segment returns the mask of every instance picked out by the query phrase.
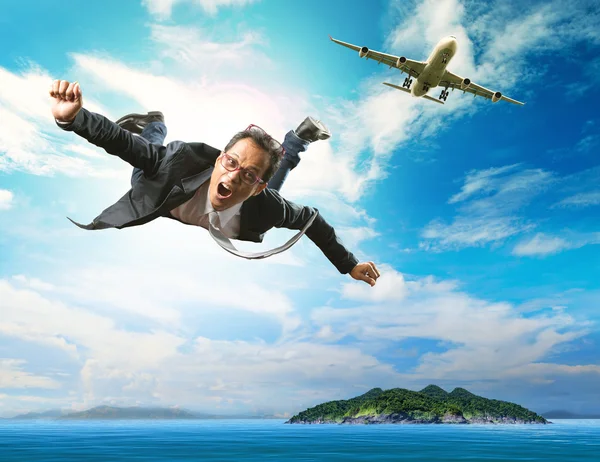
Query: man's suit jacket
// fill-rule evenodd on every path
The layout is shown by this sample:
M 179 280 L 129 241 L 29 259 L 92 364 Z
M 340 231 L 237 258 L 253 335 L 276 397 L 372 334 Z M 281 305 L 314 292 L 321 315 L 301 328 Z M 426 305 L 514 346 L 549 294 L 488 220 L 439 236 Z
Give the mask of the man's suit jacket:
M 174 141 L 165 146 L 159 146 L 129 132 L 102 116 L 82 108 L 70 125 L 58 125 L 65 130 L 72 131 L 112 154 L 143 170 L 144 175 L 120 200 L 106 209 L 89 224 L 83 225 L 70 220 L 79 227 L 90 230 L 130 227 L 145 224 L 161 216 L 170 217 L 170 211 L 190 199 L 201 185 L 209 179 L 220 151 L 203 143 L 189 143 Z M 315 212 L 317 217 L 305 234 L 309 237 L 342 274 L 348 274 L 358 262 L 355 256 L 344 247 L 332 228 L 314 208 L 297 205 L 285 199 L 276 191 L 266 188 L 261 193 L 246 200 L 241 207 L 239 240 L 262 242 L 265 232 L 274 227 L 300 230 Z

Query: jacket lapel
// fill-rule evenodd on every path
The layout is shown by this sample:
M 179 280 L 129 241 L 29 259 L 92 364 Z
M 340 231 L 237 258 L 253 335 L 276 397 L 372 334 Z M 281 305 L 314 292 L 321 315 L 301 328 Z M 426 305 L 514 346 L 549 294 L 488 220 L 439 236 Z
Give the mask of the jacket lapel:
M 181 180 L 184 192 L 187 194 L 191 192 L 195 192 L 201 185 L 209 179 L 215 167 L 211 167 L 201 172 Z

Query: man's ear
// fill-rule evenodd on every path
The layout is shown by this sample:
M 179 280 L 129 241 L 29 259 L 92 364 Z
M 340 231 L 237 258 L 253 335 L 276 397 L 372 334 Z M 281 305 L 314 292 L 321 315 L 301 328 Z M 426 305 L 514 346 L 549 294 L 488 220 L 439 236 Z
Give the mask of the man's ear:
M 224 153 L 222 150 L 217 158 L 216 158 L 214 166 L 215 166 L 216 169 L 218 163 L 220 159 L 223 155 Z
M 253 195 L 255 196 L 259 194 L 267 187 L 267 183 L 262 183 L 264 184 L 259 184 L 259 185 L 256 189 L 255 193 Z

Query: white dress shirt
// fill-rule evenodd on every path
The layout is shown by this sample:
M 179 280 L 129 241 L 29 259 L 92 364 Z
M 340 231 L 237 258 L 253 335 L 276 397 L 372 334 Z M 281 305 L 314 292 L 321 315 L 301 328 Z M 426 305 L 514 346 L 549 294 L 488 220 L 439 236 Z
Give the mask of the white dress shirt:
M 184 223 L 202 227 L 208 230 L 209 224 L 209 213 L 215 211 L 210 201 L 209 193 L 210 180 L 207 180 L 196 192 L 191 199 L 170 211 L 172 217 Z M 221 230 L 228 238 L 235 239 L 239 235 L 241 211 L 242 202 L 232 207 L 222 211 L 217 212 L 221 226 Z

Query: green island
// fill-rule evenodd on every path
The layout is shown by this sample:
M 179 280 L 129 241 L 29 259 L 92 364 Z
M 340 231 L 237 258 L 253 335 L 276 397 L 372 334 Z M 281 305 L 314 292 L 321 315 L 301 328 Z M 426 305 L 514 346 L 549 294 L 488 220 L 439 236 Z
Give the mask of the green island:
M 351 399 L 327 402 L 308 409 L 294 416 L 285 423 L 291 424 L 472 424 L 545 424 L 549 423 L 545 418 L 523 407 L 513 403 L 480 397 L 462 388 L 456 388 L 450 393 L 435 385 L 430 385 L 418 392 L 400 388 L 385 390 L 375 388 L 360 396 Z

